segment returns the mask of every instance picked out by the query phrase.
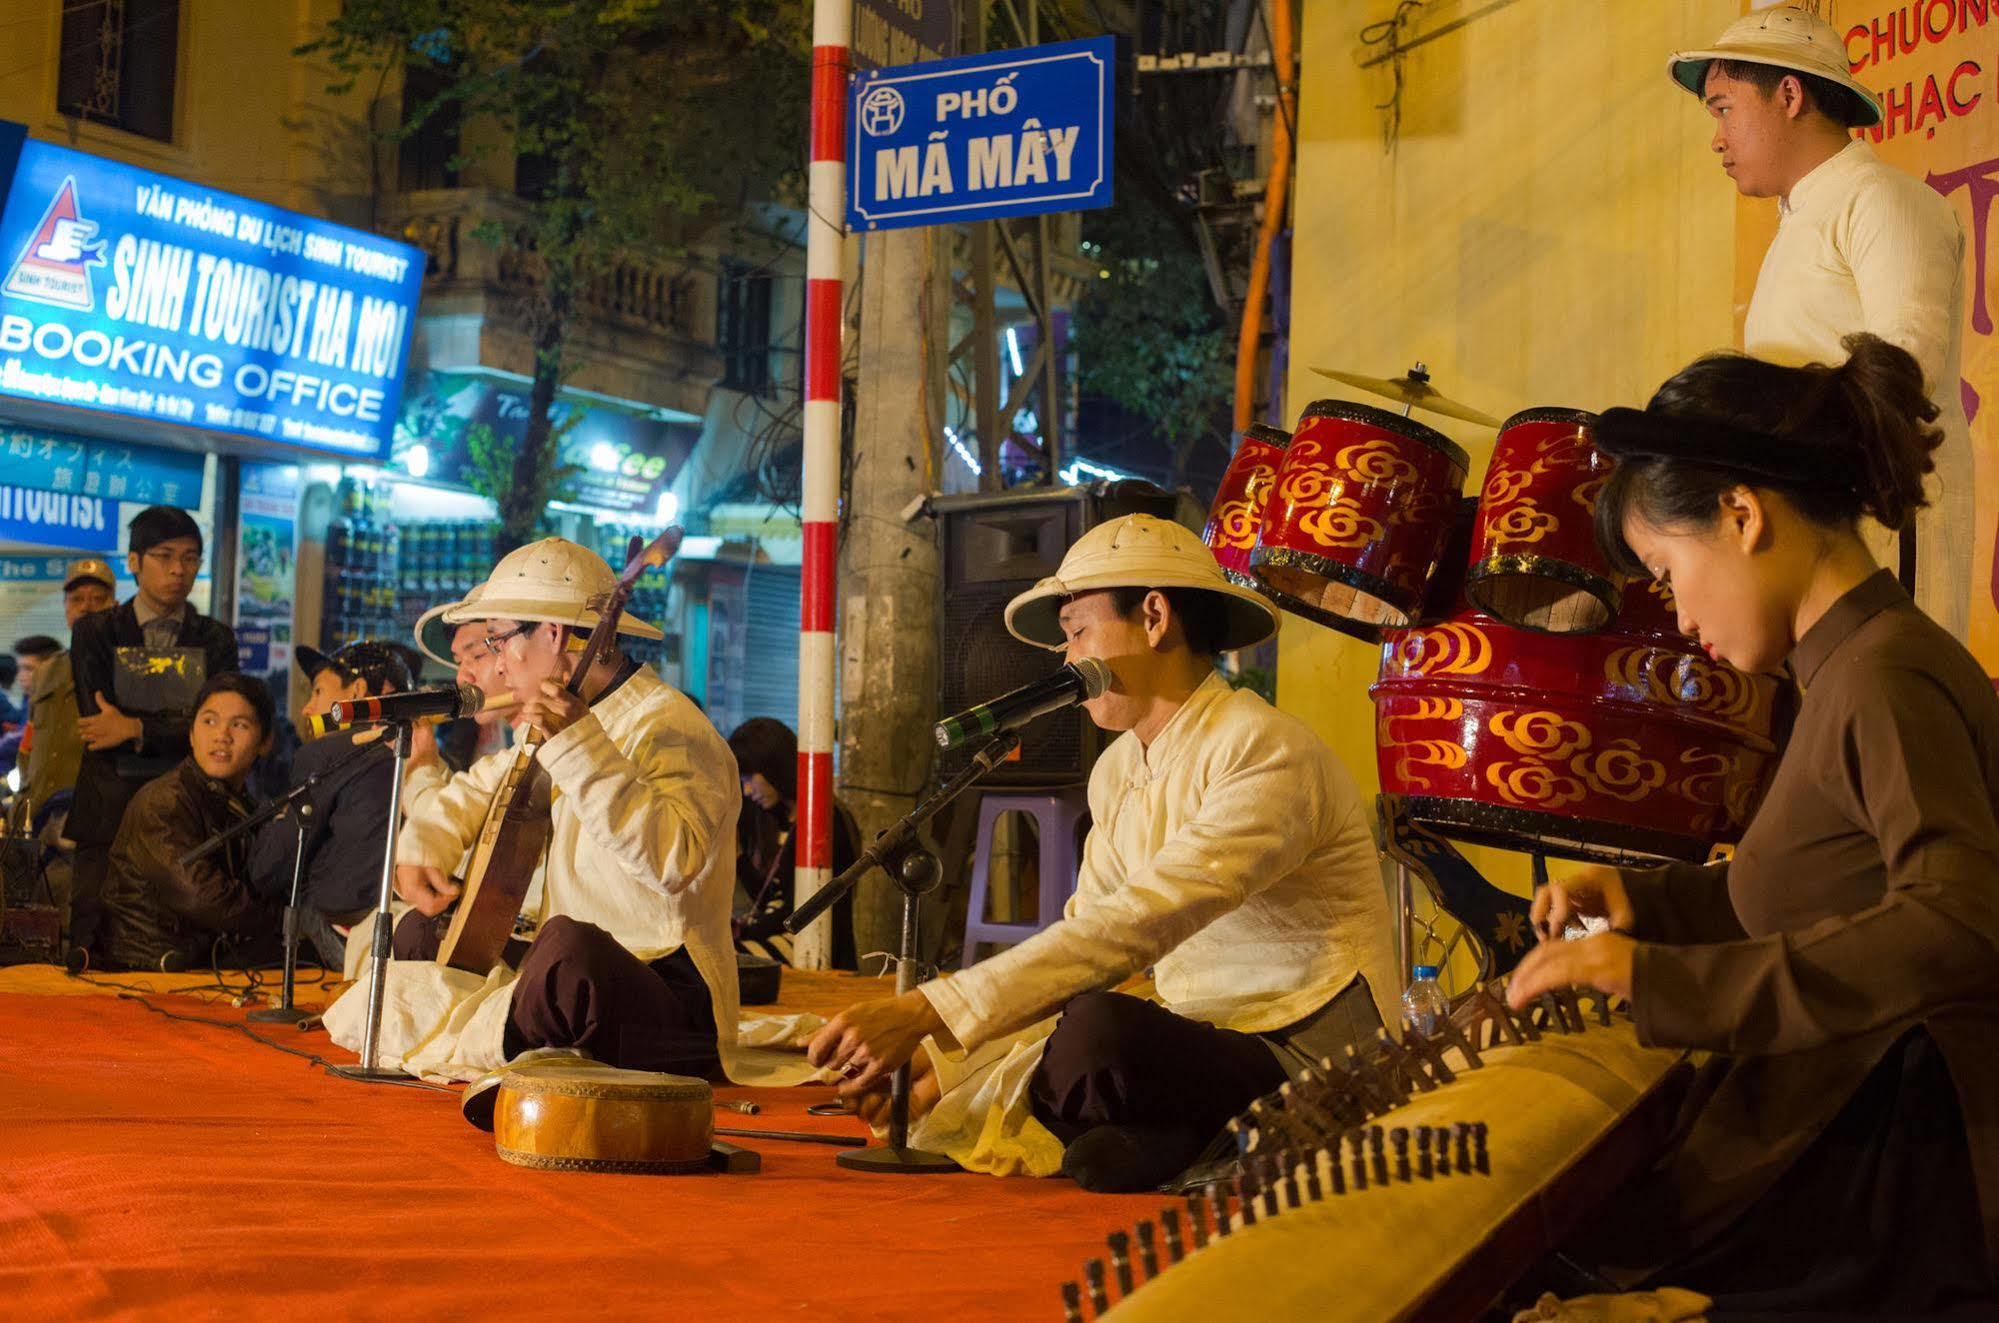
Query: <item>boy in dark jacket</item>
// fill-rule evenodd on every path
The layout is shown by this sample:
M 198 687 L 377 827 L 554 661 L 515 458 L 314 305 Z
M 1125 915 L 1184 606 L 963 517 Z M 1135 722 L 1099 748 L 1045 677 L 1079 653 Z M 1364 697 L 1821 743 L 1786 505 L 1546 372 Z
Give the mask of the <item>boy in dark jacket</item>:
M 378 897 L 394 770 L 390 749 L 376 728 L 334 731 L 307 742 L 293 757 L 292 782 L 296 785 L 318 776 L 306 825 L 301 927 L 329 968 L 340 968 L 344 950 L 344 929 L 372 910 Z M 294 650 L 299 667 L 313 683 L 302 717 L 324 716 L 334 703 L 410 689 L 411 681 L 406 661 L 393 645 L 361 640 L 327 654 L 303 645 Z M 289 897 L 299 831 L 297 819 L 289 813 L 263 825 L 256 833 L 249 864 L 254 891 L 280 905 Z
M 138 584 L 132 600 L 82 618 L 73 626 L 72 653 L 83 755 L 68 829 L 76 844 L 69 944 L 87 951 L 96 945 L 103 906 L 102 891 L 112 843 L 125 809 L 140 787 L 182 762 L 189 753 L 188 732 L 197 696 L 208 679 L 237 667 L 236 639 L 229 626 L 196 612 L 187 602 L 202 564 L 202 534 L 190 515 L 175 507 L 157 506 L 143 510 L 130 522 L 128 565 Z
M 247 884 L 248 839 L 240 838 L 188 865 L 182 857 L 253 810 L 242 789 L 251 765 L 270 744 L 274 703 L 260 679 L 228 671 L 208 680 L 198 695 L 189 733 L 191 752 L 177 767 L 139 788 L 126 810 L 110 851 L 101 946 L 111 966 L 165 970 L 209 964 L 218 937 L 266 954 L 277 949 L 281 924 L 275 908 L 253 896 Z

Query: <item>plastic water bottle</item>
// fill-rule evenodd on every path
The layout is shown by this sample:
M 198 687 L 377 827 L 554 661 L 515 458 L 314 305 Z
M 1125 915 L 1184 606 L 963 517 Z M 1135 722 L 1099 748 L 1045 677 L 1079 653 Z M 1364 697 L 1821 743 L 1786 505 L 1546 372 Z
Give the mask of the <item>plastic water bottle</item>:
M 1449 1013 L 1449 1001 L 1437 982 L 1438 968 L 1433 966 L 1418 965 L 1412 969 L 1412 980 L 1401 999 L 1404 1022 L 1419 1033 L 1426 1035 L 1434 1033 L 1441 1022 Z

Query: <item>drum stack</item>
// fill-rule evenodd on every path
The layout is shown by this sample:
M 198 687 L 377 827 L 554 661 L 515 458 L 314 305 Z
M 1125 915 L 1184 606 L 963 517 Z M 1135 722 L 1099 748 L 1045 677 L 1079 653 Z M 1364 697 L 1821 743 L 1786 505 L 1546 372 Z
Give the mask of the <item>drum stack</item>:
M 1500 422 L 1436 394 L 1421 363 L 1407 376 L 1383 380 L 1324 370 L 1324 375 L 1405 405 L 1404 413 L 1342 399 L 1308 404 L 1293 434 L 1260 425 L 1246 432 L 1218 493 L 1204 536 L 1225 571 L 1294 614 L 1381 646 L 1374 700 L 1381 790 L 1405 798 L 1410 818 L 1446 836 L 1544 855 L 1623 862 L 1703 859 L 1714 844 L 1739 838 L 1775 748 L 1778 681 L 1734 671 L 1679 633 L 1670 597 L 1649 581 L 1626 582 L 1596 550 L 1592 515 L 1612 462 L 1595 447 L 1591 413 L 1536 407 Z M 1498 429 L 1493 457 L 1476 501 L 1461 497 L 1470 464 L 1461 447 L 1407 414 L 1417 408 Z

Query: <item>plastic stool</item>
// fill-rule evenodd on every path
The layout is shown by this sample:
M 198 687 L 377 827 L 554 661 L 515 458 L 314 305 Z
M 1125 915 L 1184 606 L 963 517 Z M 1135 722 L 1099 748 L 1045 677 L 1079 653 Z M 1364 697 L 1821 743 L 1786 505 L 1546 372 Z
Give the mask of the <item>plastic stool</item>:
M 988 793 L 981 803 L 963 946 L 965 964 L 982 958 L 981 943 L 1006 944 L 1018 943 L 1056 921 L 1076 888 L 1078 868 L 1078 827 L 1088 814 L 1086 793 L 1081 787 L 1068 791 L 1036 794 Z M 1039 842 L 1039 880 L 1036 922 L 999 922 L 985 919 L 990 894 L 994 834 L 1000 816 L 1019 812 L 1035 819 Z

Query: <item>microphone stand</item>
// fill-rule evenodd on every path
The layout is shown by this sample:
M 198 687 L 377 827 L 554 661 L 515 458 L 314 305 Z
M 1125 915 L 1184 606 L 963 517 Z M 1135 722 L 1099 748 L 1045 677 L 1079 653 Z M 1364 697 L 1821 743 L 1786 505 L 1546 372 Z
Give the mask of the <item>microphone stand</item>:
M 393 739 L 394 765 L 377 909 L 374 916 L 372 949 L 366 1011 L 367 1017 L 360 1063 L 352 1066 L 327 1066 L 330 1073 L 359 1082 L 400 1082 L 410 1078 L 404 1071 L 379 1066 L 379 1041 L 387 968 L 393 936 L 393 921 L 391 911 L 396 843 L 399 832 L 403 781 L 406 765 L 411 753 L 415 719 L 386 720 L 384 745 Z
M 370 744 L 357 747 L 238 822 L 232 824 L 180 857 L 180 867 L 185 868 L 223 847 L 227 842 L 254 830 L 296 808 L 296 834 L 291 886 L 283 917 L 284 951 L 280 1005 L 249 1012 L 245 1020 L 297 1024 L 311 1017 L 295 1006 L 296 947 L 299 927 L 298 914 L 302 890 L 305 838 L 310 822 L 312 792 L 323 780 L 377 752 L 381 746 Z
M 906 994 L 916 986 L 919 905 L 921 896 L 936 888 L 940 875 L 939 860 L 918 840 L 917 829 L 1020 746 L 1018 731 L 1005 731 L 974 755 L 972 762 L 876 838 L 848 869 L 797 907 L 784 926 L 795 937 L 858 884 L 870 869 L 880 867 L 903 892 L 900 948 L 897 963 L 897 995 Z M 911 1067 L 907 1061 L 893 1072 L 887 1145 L 843 1152 L 834 1159 L 839 1166 L 862 1172 L 942 1173 L 963 1170 L 944 1154 L 911 1148 L 908 1143 Z
M 310 1017 L 296 1007 L 294 1000 L 299 925 L 298 916 L 301 895 L 306 835 L 310 826 L 312 807 L 309 801 L 302 801 L 297 805 L 294 853 L 291 887 L 283 915 L 284 954 L 280 1001 L 278 1006 L 258 1009 L 245 1014 L 246 1021 L 298 1024 Z

